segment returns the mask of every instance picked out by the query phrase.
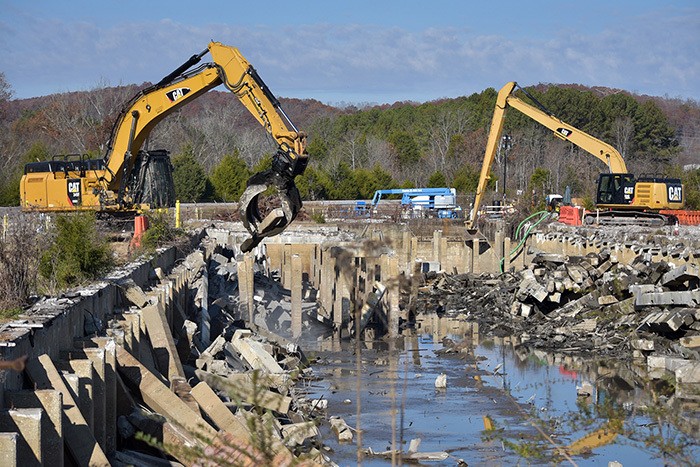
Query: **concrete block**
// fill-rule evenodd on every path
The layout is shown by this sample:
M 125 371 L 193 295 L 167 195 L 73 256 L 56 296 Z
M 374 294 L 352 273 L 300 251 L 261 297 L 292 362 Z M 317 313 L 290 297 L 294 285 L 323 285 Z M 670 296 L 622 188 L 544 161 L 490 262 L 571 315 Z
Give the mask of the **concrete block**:
M 647 358 L 647 366 L 649 370 L 656 369 L 660 369 L 672 372 L 674 372 L 680 368 L 689 364 L 693 362 L 688 360 L 680 358 L 661 355 L 649 355 Z
M 311 421 L 305 422 L 287 424 L 282 427 L 282 434 L 285 445 L 291 448 L 303 444 L 310 439 L 316 439 L 320 437 L 320 433 L 315 422 Z
M 648 293 L 658 292 L 662 291 L 656 285 L 652 284 L 631 284 L 628 289 L 630 293 L 636 297 L 636 296 Z
M 156 361 L 161 373 L 169 380 L 176 376 L 184 377 L 184 371 L 179 356 L 175 342 L 163 309 L 163 305 L 161 303 L 144 307 L 141 311 L 142 317 L 145 322 L 147 330 L 155 356 Z
M 557 292 L 550 293 L 548 297 L 549 301 L 553 303 L 561 303 L 561 299 L 562 295 L 561 293 L 557 291 Z
M 635 296 L 635 307 L 656 306 L 673 306 L 696 307 L 700 304 L 700 290 L 696 290 L 692 291 L 678 291 L 654 293 L 646 293 Z
M 201 449 L 207 444 L 202 442 L 193 434 L 177 424 L 170 422 L 163 415 L 156 413 L 147 413 L 140 409 L 134 409 L 126 418 L 129 424 L 133 425 L 137 430 L 153 437 L 159 442 L 161 442 L 166 446 L 177 446 L 183 449 L 183 454 L 187 454 L 186 451 L 192 452 L 196 449 Z M 194 465 L 191 457 L 181 460 L 186 461 L 185 465 Z M 177 459 L 178 453 L 173 453 Z M 136 464 L 139 465 L 152 465 L 150 464 Z M 174 465 L 169 463 L 166 465 Z
M 233 377 L 237 375 L 231 375 L 227 378 L 216 375 L 200 370 L 196 370 L 195 373 L 200 380 L 206 382 L 209 386 L 225 393 L 235 401 L 251 404 L 281 413 L 287 413 L 292 402 L 291 397 L 281 395 L 282 394 L 265 389 L 266 385 L 264 379 L 266 375 L 257 372 L 254 374 L 244 374 L 240 377 Z
M 654 341 L 646 339 L 632 339 L 631 344 L 632 348 L 637 350 L 644 351 L 654 351 Z
M 121 291 L 126 301 L 140 308 L 146 305 L 148 299 L 146 295 L 141 288 L 131 279 L 125 279 L 119 281 L 117 285 Z
M 4 410 L 0 410 L 0 431 L 7 432 L 15 432 L 21 435 L 16 445 L 17 449 L 17 463 L 23 466 L 42 466 L 42 449 L 41 439 L 43 419 L 44 415 L 42 409 L 36 408 L 27 408 L 29 409 Z
M 680 344 L 686 348 L 695 349 L 699 347 L 700 347 L 700 335 L 695 335 L 697 336 L 687 336 L 680 339 Z
M 64 428 L 65 442 L 74 459 L 80 465 L 108 466 L 109 462 L 104 452 L 97 442 L 80 411 L 76 402 L 73 398 L 69 389 L 61 377 L 58 371 L 48 355 L 44 354 L 35 359 L 30 359 L 27 363 L 27 372 L 34 383 L 37 389 L 54 389 L 61 393 L 63 400 L 66 421 Z
M 546 289 L 540 284 L 536 280 L 527 279 L 529 280 L 522 281 L 519 288 L 517 298 L 520 300 L 525 300 L 529 296 L 533 297 L 536 300 L 541 303 L 546 299 L 548 294 Z
M 608 271 L 612 267 L 612 263 L 608 260 L 606 260 L 598 266 L 597 271 L 597 275 L 601 276 Z
M 675 371 L 675 375 L 677 383 L 684 384 L 695 384 L 700 383 L 700 362 L 693 361 L 679 367 Z
M 17 409 L 22 408 L 41 408 L 44 412 L 46 418 L 42 424 L 41 441 L 41 450 L 43 459 L 50 461 L 51 466 L 62 467 L 64 463 L 63 413 L 63 403 L 61 394 L 54 390 L 41 390 L 27 391 L 5 391 L 5 406 Z M 4 450 L 0 439 L 0 465 L 10 465 L 5 463 L 2 454 Z
M 336 436 L 339 442 L 344 443 L 351 443 L 353 440 L 353 435 L 352 431 L 345 421 L 341 418 L 331 417 L 330 420 L 331 429 Z
M 614 304 L 618 302 L 618 299 L 613 295 L 605 295 L 598 298 L 598 304 L 602 306 L 604 306 Z
M 195 412 L 147 369 L 142 365 L 121 346 L 117 346 L 116 352 L 117 356 L 118 371 L 127 384 L 139 391 L 142 399 L 151 409 L 159 413 L 193 433 L 210 440 L 215 437 L 216 432 L 200 415 Z
M 250 440 L 250 433 L 247 427 L 239 418 L 235 417 L 231 411 L 222 401 L 206 382 L 200 382 L 192 389 L 191 394 L 204 412 L 219 428 L 247 441 Z
M 20 435 L 15 432 L 8 432 L 6 433 L 0 433 L 0 465 L 7 467 L 19 467 L 23 465 L 18 460 L 18 444 L 20 444 Z
M 582 284 L 584 280 L 588 275 L 586 271 L 582 267 L 575 265 L 570 264 L 566 264 L 565 266 L 567 274 L 571 280 L 577 284 Z
M 275 360 L 273 356 L 268 353 L 263 347 L 261 343 L 249 337 L 253 334 L 247 330 L 237 330 L 232 338 L 231 343 L 236 350 L 246 361 L 253 369 L 259 369 L 271 373 L 284 373 L 284 371 Z
M 679 267 L 672 269 L 664 274 L 663 275 L 660 280 L 661 284 L 667 287 L 678 287 L 682 285 L 686 282 L 697 282 L 700 278 L 700 266 L 693 263 L 687 263 Z

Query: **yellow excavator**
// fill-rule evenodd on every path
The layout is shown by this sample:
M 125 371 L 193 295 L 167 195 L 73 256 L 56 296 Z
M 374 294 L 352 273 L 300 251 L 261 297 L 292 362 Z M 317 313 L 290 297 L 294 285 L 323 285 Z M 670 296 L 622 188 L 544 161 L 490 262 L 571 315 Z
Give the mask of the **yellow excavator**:
M 663 215 L 657 211 L 683 209 L 685 204 L 684 189 L 680 179 L 649 176 L 636 177 L 628 172 L 623 158 L 614 147 L 562 121 L 548 111 L 531 95 L 524 89 L 519 87 L 516 82 L 508 82 L 499 92 L 497 98 L 472 212 L 467 224 L 467 229 L 472 229 L 476 226 L 477 214 L 482 201 L 503 129 L 506 110 L 511 107 L 553 131 L 556 137 L 574 144 L 600 160 L 607 166 L 609 172 L 599 174 L 596 197 L 596 207 L 601 210 L 594 216 L 586 216 L 586 223 L 653 225 L 663 225 L 674 221 L 673 216 Z M 532 106 L 513 94 L 517 87 L 537 105 Z
M 293 179 L 304 172 L 308 161 L 306 149 L 306 134 L 295 127 L 275 97 L 255 70 L 236 48 L 212 41 L 206 49 L 192 57 L 157 83 L 139 92 L 123 108 L 113 128 L 104 157 L 100 159 L 92 159 L 79 155 L 55 156 L 51 161 L 27 163 L 20 185 L 21 206 L 24 211 L 52 212 L 90 210 L 114 214 L 134 212 L 158 205 L 160 201 L 151 196 L 160 190 L 147 190 L 143 185 L 144 171 L 151 159 L 165 173 L 170 166 L 166 150 L 146 151 L 142 148 L 155 125 L 172 112 L 221 84 L 231 91 L 274 139 L 278 145 L 271 169 L 255 174 L 251 177 L 239 203 L 240 218 L 252 236 L 242 245 L 243 251 L 249 251 L 265 237 L 280 234 L 294 219 L 303 204 Z M 275 188 L 280 207 L 271 210 L 263 219 L 258 204 L 258 197 L 270 187 Z M 213 62 L 199 64 L 203 56 L 210 52 Z

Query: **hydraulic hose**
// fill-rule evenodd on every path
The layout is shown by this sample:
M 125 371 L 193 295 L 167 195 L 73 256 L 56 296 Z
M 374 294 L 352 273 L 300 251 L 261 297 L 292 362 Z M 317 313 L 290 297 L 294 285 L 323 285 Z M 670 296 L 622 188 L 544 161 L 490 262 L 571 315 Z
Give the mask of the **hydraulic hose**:
M 517 239 L 521 236 L 521 230 L 528 221 L 534 217 L 541 216 L 536 221 L 528 226 L 518 244 L 509 252 L 507 252 L 510 258 L 520 250 L 534 228 L 550 217 L 550 212 L 546 211 L 539 211 L 529 216 L 522 221 L 521 221 L 516 230 L 514 237 Z M 500 273 L 504 272 L 503 269 L 505 259 L 505 255 L 500 261 L 499 265 Z

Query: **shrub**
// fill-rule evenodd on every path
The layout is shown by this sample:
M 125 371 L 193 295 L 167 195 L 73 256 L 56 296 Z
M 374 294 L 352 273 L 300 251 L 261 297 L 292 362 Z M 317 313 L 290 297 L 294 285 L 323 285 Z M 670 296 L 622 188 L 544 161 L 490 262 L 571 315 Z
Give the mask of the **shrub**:
M 63 288 L 73 286 L 85 281 L 94 279 L 107 270 L 113 265 L 113 258 L 107 240 L 97 233 L 94 213 L 76 213 L 56 216 L 56 224 L 55 239 L 53 243 L 44 253 L 41 257 L 39 268 L 40 275 L 48 280 L 51 287 Z
M 152 250 L 174 240 L 183 234 L 182 229 L 177 229 L 173 226 L 169 215 L 167 211 L 149 211 L 146 215 L 148 219 L 148 228 L 144 233 L 142 239 L 142 247 L 147 250 Z
M 24 214 L 18 216 L 8 217 L 8 229 L 3 236 L 0 236 L 0 318 L 9 318 L 21 312 L 23 306 L 27 304 L 30 296 L 35 290 L 41 247 L 44 243 L 44 235 L 39 227 L 40 219 L 35 215 Z

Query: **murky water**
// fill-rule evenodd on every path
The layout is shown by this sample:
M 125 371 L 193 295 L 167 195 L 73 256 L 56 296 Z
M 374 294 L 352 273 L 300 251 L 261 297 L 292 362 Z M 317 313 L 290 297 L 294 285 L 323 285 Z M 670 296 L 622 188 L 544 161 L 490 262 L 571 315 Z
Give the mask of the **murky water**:
M 422 462 L 431 465 L 457 465 L 460 458 L 469 465 L 552 464 L 605 465 L 614 460 L 628 466 L 700 464 L 700 451 L 697 440 L 683 434 L 677 426 L 693 434 L 693 422 L 697 433 L 698 408 L 680 404 L 663 384 L 652 384 L 627 367 L 616 368 L 591 361 L 530 351 L 513 346 L 510 339 L 481 341 L 469 323 L 431 317 L 420 321 L 416 331 L 392 344 L 385 341 L 363 342 L 358 356 L 354 342 L 328 340 L 302 343 L 307 353 L 319 359 L 313 365 L 316 374 L 323 377 L 309 387 L 309 397 L 328 399 L 328 414 L 342 417 L 351 427 L 362 429 L 362 450 L 387 451 L 392 450 L 392 441 L 406 453 L 410 439 L 420 438 L 419 452 L 446 453 L 447 458 L 437 462 Z M 326 442 L 333 450 L 330 457 L 341 466 L 358 464 L 357 432 L 352 444 L 338 444 L 328 426 L 322 426 Z M 361 465 L 374 466 L 391 465 L 391 458 L 364 454 Z M 442 372 L 446 375 L 447 388 L 435 389 L 435 381 Z M 588 397 L 577 396 L 577 386 L 590 392 Z M 590 449 L 583 453 L 576 448 L 585 443 Z M 460 345 L 451 345 L 447 338 Z

